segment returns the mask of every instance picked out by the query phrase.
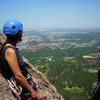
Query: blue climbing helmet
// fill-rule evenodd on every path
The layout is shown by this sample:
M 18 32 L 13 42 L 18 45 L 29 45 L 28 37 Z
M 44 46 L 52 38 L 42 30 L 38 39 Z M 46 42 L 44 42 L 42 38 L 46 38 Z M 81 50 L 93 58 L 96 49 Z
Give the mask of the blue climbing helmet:
M 19 20 L 14 19 L 6 21 L 3 27 L 3 31 L 5 35 L 9 34 L 11 35 L 15 35 L 19 32 L 17 31 L 21 31 L 22 34 L 23 30 L 23 24 L 22 26 L 21 22 L 17 21 Z

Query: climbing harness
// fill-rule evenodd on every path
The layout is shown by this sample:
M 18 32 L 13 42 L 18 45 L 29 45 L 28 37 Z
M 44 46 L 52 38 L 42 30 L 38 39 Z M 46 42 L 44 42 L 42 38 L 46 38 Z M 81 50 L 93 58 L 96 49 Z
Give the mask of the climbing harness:
M 22 88 L 17 82 L 14 77 L 9 78 L 11 79 L 7 79 L 9 86 L 12 92 L 17 99 L 17 100 L 21 100 L 21 97 L 24 98 L 22 100 L 33 100 L 31 96 L 30 92 L 25 89 L 22 89 Z M 30 87 L 31 85 L 35 92 L 39 91 L 38 90 L 38 87 L 34 81 L 32 80 L 32 76 L 29 72 L 26 78 L 26 79 L 30 85 Z M 37 100 L 41 100 L 39 98 L 39 95 L 37 99 Z
M 22 93 L 22 87 L 18 84 L 14 78 L 15 77 L 11 77 L 11 78 L 7 80 L 10 88 L 13 94 L 18 100 L 20 100 L 20 94 Z M 18 98 L 19 98 L 19 99 L 18 99 Z
M 33 81 L 32 76 L 29 72 L 26 78 L 28 82 L 32 87 L 36 93 L 38 91 L 38 87 L 37 84 Z M 24 92 L 25 98 L 28 98 L 25 100 L 33 100 L 31 96 L 30 92 L 26 91 L 24 91 L 25 93 Z M 37 100 L 41 100 L 39 98 L 39 95 L 37 99 Z

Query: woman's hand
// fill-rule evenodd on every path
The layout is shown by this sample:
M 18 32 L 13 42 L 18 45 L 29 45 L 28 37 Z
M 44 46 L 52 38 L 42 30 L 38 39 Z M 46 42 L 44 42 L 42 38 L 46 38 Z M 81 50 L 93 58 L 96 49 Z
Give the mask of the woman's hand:
M 38 97 L 36 92 L 34 91 L 31 93 L 32 99 L 37 100 Z

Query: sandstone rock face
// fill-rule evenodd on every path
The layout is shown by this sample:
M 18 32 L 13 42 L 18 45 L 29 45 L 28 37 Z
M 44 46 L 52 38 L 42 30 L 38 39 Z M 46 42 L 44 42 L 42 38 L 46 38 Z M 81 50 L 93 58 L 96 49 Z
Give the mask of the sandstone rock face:
M 43 93 L 44 99 L 45 100 L 63 100 L 62 96 L 60 95 L 55 87 L 49 83 L 47 79 L 43 76 L 43 74 L 34 68 L 35 67 L 31 65 L 28 61 L 28 60 L 23 57 L 23 59 L 28 70 L 32 75 L 33 78 L 38 82 L 39 86 L 39 90 L 42 95 Z M 0 75 L 0 100 L 15 100 L 15 98 L 13 97 L 9 87 L 8 84 L 4 78 Z M 0 32 L 0 49 L 5 40 L 5 38 Z
M 1 32 L 0 34 L 0 49 L 2 45 L 5 41 L 5 38 L 3 34 Z

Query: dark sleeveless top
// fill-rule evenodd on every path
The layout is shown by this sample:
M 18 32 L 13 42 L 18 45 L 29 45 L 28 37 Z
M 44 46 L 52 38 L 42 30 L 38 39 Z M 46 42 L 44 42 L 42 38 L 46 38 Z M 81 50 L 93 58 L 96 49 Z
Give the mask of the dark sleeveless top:
M 28 72 L 26 68 L 25 69 L 25 65 L 23 61 L 22 57 L 19 52 L 18 49 L 11 46 L 7 46 L 2 49 L 1 59 L 2 63 L 1 61 L 2 65 L 2 75 L 5 79 L 9 79 L 13 76 L 14 76 L 8 64 L 8 63 L 5 58 L 5 51 L 9 48 L 11 48 L 15 50 L 18 62 L 18 64 L 20 68 L 22 74 L 26 77 Z M 14 66 L 13 65 L 13 67 L 14 67 Z M 16 70 L 16 69 L 15 68 L 15 70 Z

